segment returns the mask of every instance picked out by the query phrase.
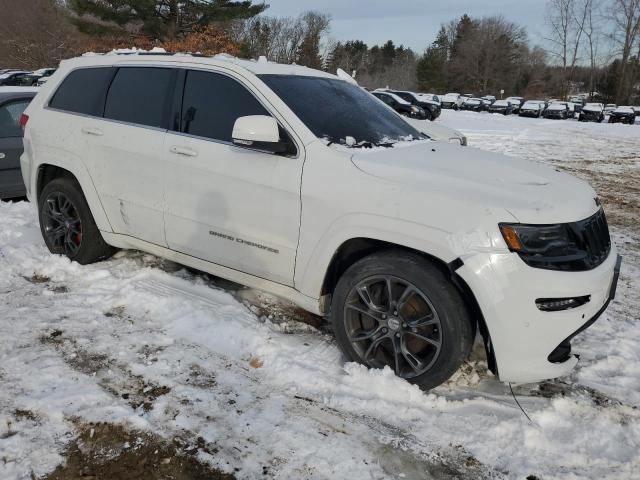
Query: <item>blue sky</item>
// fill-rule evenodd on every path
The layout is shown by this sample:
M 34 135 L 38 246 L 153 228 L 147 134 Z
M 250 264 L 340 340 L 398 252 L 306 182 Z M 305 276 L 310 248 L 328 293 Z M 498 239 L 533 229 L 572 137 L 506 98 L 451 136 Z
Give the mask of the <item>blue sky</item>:
M 476 17 L 495 15 L 503 15 L 506 19 L 526 26 L 533 44 L 542 44 L 545 33 L 545 0 L 266 0 L 270 7 L 265 14 L 273 16 L 295 16 L 307 10 L 315 10 L 332 15 L 332 24 L 330 37 L 339 40 L 360 39 L 371 45 L 383 43 L 390 38 L 397 44 L 403 44 L 420 52 L 433 41 L 441 23 L 460 17 L 464 12 Z

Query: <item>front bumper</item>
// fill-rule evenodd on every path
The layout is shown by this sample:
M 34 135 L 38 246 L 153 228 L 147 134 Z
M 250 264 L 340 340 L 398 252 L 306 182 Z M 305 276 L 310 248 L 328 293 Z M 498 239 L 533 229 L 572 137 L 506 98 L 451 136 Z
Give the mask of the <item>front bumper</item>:
M 529 267 L 514 253 L 478 253 L 463 259 L 464 264 L 456 272 L 467 284 L 474 294 L 484 317 L 491 339 L 491 346 L 495 356 L 498 376 L 502 381 L 522 383 L 533 382 L 565 375 L 574 368 L 578 360 L 566 351 L 567 343 L 578 333 L 592 324 L 604 311 L 615 293 L 619 267 L 619 257 L 613 244 L 610 253 L 603 264 L 593 270 L 581 272 L 566 272 L 545 270 Z M 579 297 L 589 295 L 589 302 L 573 309 L 552 312 L 538 310 L 535 299 Z

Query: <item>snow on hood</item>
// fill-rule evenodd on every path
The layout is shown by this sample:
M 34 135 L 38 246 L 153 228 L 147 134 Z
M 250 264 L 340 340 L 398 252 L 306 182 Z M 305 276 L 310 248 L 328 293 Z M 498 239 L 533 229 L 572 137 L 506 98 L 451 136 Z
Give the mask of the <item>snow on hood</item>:
M 592 103 L 587 103 L 583 108 L 584 112 L 585 111 L 602 112 L 604 108 L 602 104 Z
M 635 113 L 635 111 L 632 107 L 626 106 L 621 106 L 614 110 L 615 113 L 631 114 Z
M 595 212 L 595 191 L 586 183 L 574 177 L 537 163 L 470 148 L 464 148 L 444 143 L 420 143 L 400 149 L 388 149 L 366 153 L 357 152 L 352 155 L 352 162 L 362 171 L 373 176 L 429 192 L 440 192 L 490 207 L 506 209 L 522 223 L 547 223 L 570 222 L 586 218 Z
M 528 101 L 527 103 L 526 101 L 522 107 L 524 109 L 539 109 L 541 108 L 541 104 L 540 103 L 531 101 L 531 102 Z
M 553 103 L 548 106 L 547 110 L 558 111 L 566 110 L 567 109 L 567 105 L 562 103 Z

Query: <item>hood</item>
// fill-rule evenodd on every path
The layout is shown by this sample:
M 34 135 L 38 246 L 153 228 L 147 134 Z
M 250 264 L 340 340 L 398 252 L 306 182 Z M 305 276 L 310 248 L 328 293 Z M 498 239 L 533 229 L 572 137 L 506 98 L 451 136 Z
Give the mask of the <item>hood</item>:
M 520 222 L 537 224 L 571 222 L 586 218 L 596 211 L 595 192 L 588 184 L 574 177 L 537 163 L 470 148 L 443 143 L 417 142 L 415 145 L 404 145 L 399 148 L 377 149 L 370 151 L 363 150 L 353 155 L 352 160 L 356 167 L 366 174 L 421 190 L 427 194 L 431 192 L 491 208 L 505 209 Z

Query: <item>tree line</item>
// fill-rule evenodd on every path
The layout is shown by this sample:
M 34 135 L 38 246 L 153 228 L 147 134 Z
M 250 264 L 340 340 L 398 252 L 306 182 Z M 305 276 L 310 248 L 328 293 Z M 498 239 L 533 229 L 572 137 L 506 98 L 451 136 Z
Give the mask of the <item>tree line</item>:
M 598 92 L 603 100 L 621 103 L 640 102 L 640 0 L 546 0 L 546 36 L 540 45 L 533 45 L 525 28 L 500 16 L 477 18 L 466 15 L 442 25 L 435 38 L 422 53 L 389 40 L 381 45 L 368 45 L 361 40 L 335 41 L 330 38 L 331 16 L 325 13 L 306 12 L 296 17 L 269 17 L 267 4 L 250 0 L 0 0 L 3 20 L 0 24 L 0 67 L 35 68 L 56 64 L 59 60 L 88 51 L 103 52 L 115 48 L 160 46 L 170 51 L 183 51 L 210 54 L 225 52 L 247 58 L 256 58 L 262 55 L 273 61 L 298 64 L 333 72 L 340 68 L 355 76 L 361 85 L 373 88 L 381 86 L 435 92 L 457 91 L 462 93 L 520 95 L 531 97 L 563 97 L 576 92 Z

